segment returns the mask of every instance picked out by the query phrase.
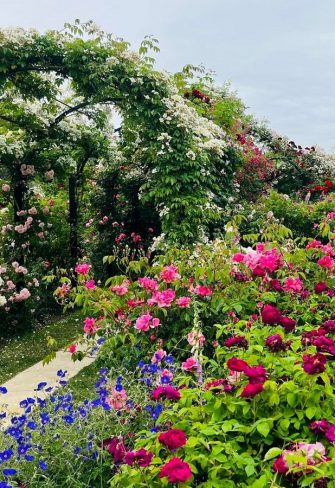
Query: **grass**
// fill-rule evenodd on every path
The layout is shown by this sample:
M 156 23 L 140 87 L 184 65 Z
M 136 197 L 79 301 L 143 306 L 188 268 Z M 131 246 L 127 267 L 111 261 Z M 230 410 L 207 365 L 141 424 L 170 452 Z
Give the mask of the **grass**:
M 76 376 L 72 377 L 69 381 L 69 387 L 73 394 L 75 402 L 79 403 L 86 399 L 90 400 L 96 397 L 96 392 L 94 386 L 98 379 L 98 372 L 100 368 L 97 366 L 96 362 L 94 362 L 81 370 Z
M 47 324 L 35 328 L 17 337 L 6 339 L 2 339 L 0 343 L 0 385 L 20 372 L 26 369 L 45 358 L 48 353 L 47 342 L 48 336 L 52 336 L 57 342 L 57 349 L 63 348 L 77 337 L 82 331 L 82 323 L 81 316 L 77 313 L 73 313 L 68 315 L 51 319 Z

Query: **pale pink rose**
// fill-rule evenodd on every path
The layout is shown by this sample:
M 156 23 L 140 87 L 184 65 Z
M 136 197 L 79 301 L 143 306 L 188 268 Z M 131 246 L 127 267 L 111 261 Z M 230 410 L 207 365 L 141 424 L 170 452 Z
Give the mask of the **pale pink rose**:
M 19 263 L 15 261 L 12 263 L 12 266 L 15 270 L 18 266 L 19 268 Z
M 177 299 L 176 300 L 176 304 L 181 308 L 189 308 L 191 302 L 191 298 L 189 297 L 183 296 Z
M 187 339 L 189 344 L 192 346 L 196 346 L 198 345 L 203 346 L 205 342 L 205 336 L 199 331 L 190 331 L 192 332 L 188 333 Z
M 40 232 L 36 234 L 38 238 L 39 237 L 41 239 L 43 239 L 45 236 L 44 232 Z
M 165 350 L 161 349 L 158 349 L 154 354 L 151 359 L 151 362 L 154 364 L 160 362 L 167 354 Z
M 189 372 L 193 371 L 197 371 L 199 367 L 199 364 L 196 358 L 195 357 L 191 357 L 182 363 L 182 369 Z
M 5 266 L 1 266 L 0 264 L 0 274 L 5 273 L 6 273 L 7 269 Z
M 42 211 L 44 215 L 48 215 L 50 212 L 50 210 L 48 206 L 45 206 Z
M 28 271 L 27 268 L 26 268 L 22 266 L 18 266 L 15 268 L 15 272 L 17 273 L 21 273 L 25 275 L 29 272 Z
M 28 289 L 27 288 L 23 288 L 19 293 L 15 293 L 13 297 L 13 301 L 18 302 L 24 301 L 28 299 L 31 295 Z
M 36 215 L 37 213 L 37 209 L 34 207 L 30 207 L 32 208 L 28 209 L 28 214 L 31 215 Z
M 5 192 L 9 192 L 10 190 L 10 185 L 7 184 L 3 184 L 2 187 L 2 191 Z
M 14 281 L 8 280 L 6 283 L 8 290 L 12 290 L 15 289 L 15 284 L 12 282 Z
M 109 217 L 108 216 L 104 216 L 102 219 L 102 220 L 105 224 L 109 219 Z
M 126 390 L 116 391 L 118 390 L 113 390 L 111 394 L 106 398 L 106 402 L 113 408 L 116 410 L 120 410 L 125 408 L 126 407 L 127 395 L 125 391 Z
M 51 169 L 51 170 L 45 172 L 45 176 L 46 180 L 50 181 L 53 180 L 54 176 L 54 170 Z

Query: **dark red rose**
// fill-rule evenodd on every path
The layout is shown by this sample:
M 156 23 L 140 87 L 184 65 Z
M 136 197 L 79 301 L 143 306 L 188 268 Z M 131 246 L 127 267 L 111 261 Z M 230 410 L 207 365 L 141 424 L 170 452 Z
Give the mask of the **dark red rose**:
M 263 267 L 257 266 L 253 269 L 252 274 L 255 277 L 264 277 L 266 273 L 264 269 L 262 268 Z
M 327 488 L 328 486 L 328 484 L 329 478 L 322 477 L 324 478 L 320 478 L 317 480 L 315 480 L 314 484 L 314 488 Z
M 133 465 L 134 463 L 139 464 L 137 465 L 141 467 L 145 467 L 149 466 L 153 457 L 153 453 L 143 448 L 140 449 L 136 451 L 128 451 L 125 457 L 125 463 L 129 465 Z
M 286 345 L 282 337 L 278 334 L 273 334 L 267 338 L 265 343 L 267 347 L 271 350 L 276 352 L 285 350 L 286 349 Z
M 323 336 L 319 336 L 312 339 L 312 344 L 316 347 L 319 352 L 327 352 L 333 355 L 335 355 L 335 344 L 333 340 L 327 337 Z
M 262 383 L 250 383 L 246 385 L 241 393 L 241 397 L 249 398 L 253 397 L 259 393 L 261 393 L 262 392 L 264 388 Z
M 160 433 L 158 438 L 159 442 L 169 449 L 170 450 L 174 450 L 179 448 L 185 445 L 187 441 L 186 436 L 184 431 L 177 429 L 170 429 L 169 431 Z
M 248 364 L 244 361 L 235 357 L 228 359 L 227 364 L 228 368 L 232 371 L 239 372 L 244 372 L 244 371 L 248 366 Z
M 174 457 L 162 467 L 159 473 L 159 478 L 167 477 L 170 484 L 171 483 L 183 483 L 187 481 L 192 477 L 192 473 L 189 464 L 183 461 L 179 457 Z
M 181 396 L 180 392 L 175 388 L 169 385 L 164 385 L 166 386 L 160 386 L 155 389 L 151 394 L 151 399 L 156 401 L 162 398 L 164 399 L 173 400 L 178 400 L 182 397 Z
M 269 284 L 271 289 L 272 289 L 279 292 L 283 291 L 283 288 L 279 280 L 275 279 L 272 279 Z
M 290 332 L 290 331 L 294 330 L 296 323 L 297 322 L 293 319 L 288 317 L 281 317 L 280 324 L 281 325 L 283 326 L 286 332 Z
M 217 390 L 220 392 L 224 391 L 226 393 L 230 393 L 234 389 L 233 385 L 230 384 L 227 379 L 224 379 L 220 378 L 222 379 L 217 379 L 210 381 L 207 382 L 204 386 L 205 390 Z
M 281 312 L 275 307 L 271 305 L 268 304 L 263 307 L 261 314 L 262 320 L 264 324 L 271 325 L 279 324 L 282 317 Z
M 289 468 L 286 462 L 283 457 L 284 456 L 280 456 L 273 464 L 273 466 L 272 466 L 274 471 L 279 473 L 281 474 L 285 474 L 288 472 Z
M 248 346 L 248 344 L 246 338 L 243 336 L 233 336 L 235 337 L 231 337 L 225 340 L 223 344 L 227 347 L 229 348 L 236 347 L 247 348 Z
M 112 437 L 114 438 L 105 439 L 102 443 L 102 448 L 107 450 L 110 454 L 112 457 L 115 464 L 121 463 L 124 461 L 127 451 L 127 449 L 122 438 L 116 437 Z
M 323 325 L 323 329 L 324 329 L 328 332 L 335 332 L 335 321 L 333 320 L 327 320 Z
M 302 337 L 301 341 L 304 346 L 311 344 L 314 338 L 324 336 L 327 332 L 327 330 L 325 328 L 321 327 L 320 328 L 314 329 L 311 331 L 306 332 L 302 333 Z
M 321 419 L 323 420 L 314 421 L 309 424 L 309 429 L 316 434 L 323 433 L 324 433 L 329 429 L 330 425 L 326 419 Z
M 243 372 L 249 379 L 250 384 L 251 383 L 263 383 L 266 381 L 267 373 L 266 369 L 261 365 L 256 365 L 258 366 L 248 366 Z
M 325 371 L 326 367 L 327 360 L 325 356 L 321 353 L 317 353 L 313 355 L 304 355 L 303 358 L 303 368 L 306 373 L 311 375 L 314 374 L 319 374 Z
M 325 436 L 330 442 L 335 443 L 335 425 L 333 424 L 331 425 L 330 425 L 325 433 Z
M 323 282 L 318 282 L 320 283 L 316 283 L 314 287 L 314 292 L 318 294 L 322 293 L 328 290 L 328 286 L 327 284 Z

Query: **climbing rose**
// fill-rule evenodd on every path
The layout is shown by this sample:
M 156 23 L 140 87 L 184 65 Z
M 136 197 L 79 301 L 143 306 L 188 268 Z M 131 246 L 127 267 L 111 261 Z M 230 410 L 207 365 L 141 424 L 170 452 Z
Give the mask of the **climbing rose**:
M 141 467 L 145 467 L 149 466 L 153 457 L 153 453 L 143 448 L 140 449 L 136 451 L 130 451 L 126 453 L 125 458 L 125 463 L 129 465 L 136 463 Z
M 317 353 L 313 355 L 304 355 L 303 358 L 303 368 L 306 373 L 311 375 L 314 374 L 318 374 L 324 372 L 326 368 L 327 359 L 324 355 L 320 353 Z
M 185 445 L 187 441 L 185 433 L 183 430 L 175 429 L 171 429 L 168 431 L 160 433 L 159 437 L 158 438 L 159 442 L 165 446 L 170 450 L 174 450 L 179 448 Z
M 75 267 L 75 271 L 76 273 L 85 275 L 86 274 L 90 271 L 91 267 L 91 265 L 87 263 L 81 263 L 83 264 L 79 264 Z
M 248 366 L 244 369 L 243 373 L 249 378 L 250 383 L 263 383 L 266 381 L 267 373 L 266 369 L 261 365 L 256 365 L 258 366 Z
M 167 477 L 170 484 L 171 483 L 183 483 L 187 481 L 192 477 L 192 473 L 189 464 L 184 462 L 179 457 L 174 457 L 162 467 L 159 473 L 159 478 Z
M 178 270 L 175 266 L 171 265 L 169 266 L 164 267 L 160 274 L 160 277 L 164 282 L 169 283 L 173 282 L 175 280 L 180 278 L 180 273 L 179 275 Z
M 259 393 L 261 393 L 262 392 L 264 388 L 262 383 L 250 383 L 248 384 L 247 384 L 241 393 L 241 397 L 249 398 L 253 397 Z
M 175 297 L 175 292 L 173 289 L 169 288 L 163 291 L 158 291 L 154 292 L 152 298 L 151 298 L 146 302 L 150 305 L 152 305 L 156 304 L 161 308 L 170 307 Z

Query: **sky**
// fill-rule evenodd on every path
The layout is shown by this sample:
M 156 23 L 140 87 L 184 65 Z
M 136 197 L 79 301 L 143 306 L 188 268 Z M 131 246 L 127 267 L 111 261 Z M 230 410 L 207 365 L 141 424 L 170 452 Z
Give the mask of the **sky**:
M 335 0 L 92 0 L 0 0 L 0 27 L 34 27 L 42 31 L 61 28 L 65 22 L 71 22 L 78 18 L 83 21 L 92 19 L 104 29 L 128 41 L 136 48 L 146 34 L 158 37 L 161 51 L 158 57 L 158 67 L 173 72 L 178 71 L 186 64 L 203 64 L 209 69 L 215 71 L 218 84 L 229 81 L 252 113 L 260 120 L 265 120 L 277 132 L 285 135 L 304 146 L 318 145 L 327 150 L 335 151 Z

